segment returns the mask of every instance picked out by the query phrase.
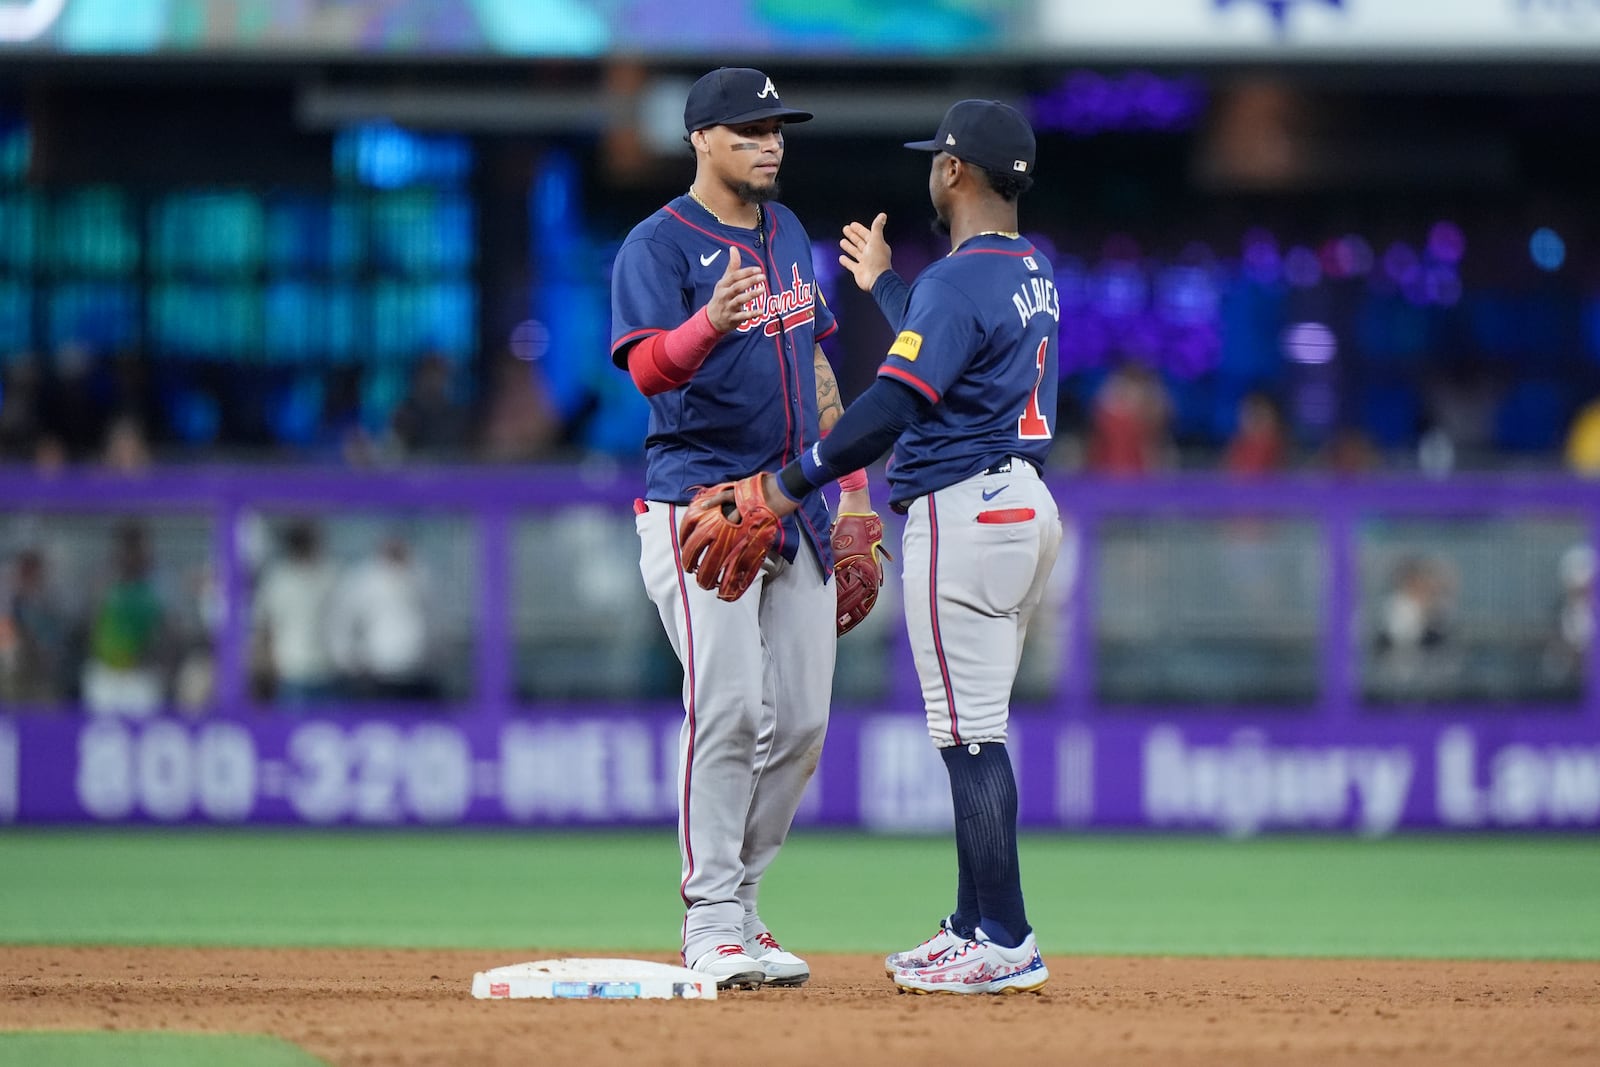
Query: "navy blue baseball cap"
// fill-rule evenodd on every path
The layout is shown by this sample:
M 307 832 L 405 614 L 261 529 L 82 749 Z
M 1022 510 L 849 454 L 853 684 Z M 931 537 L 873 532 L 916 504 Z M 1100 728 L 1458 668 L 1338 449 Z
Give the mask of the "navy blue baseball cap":
M 969 99 L 956 102 L 948 109 L 934 137 L 929 140 L 905 143 L 905 147 L 930 152 L 944 152 L 990 171 L 1032 175 L 1036 159 L 1036 140 L 1028 120 L 1014 108 L 999 101 Z
M 751 68 L 730 68 L 724 67 L 702 76 L 691 88 L 686 101 L 684 118 L 686 131 L 690 132 L 718 125 L 734 125 L 777 117 L 791 123 L 803 122 L 814 118 L 812 113 L 787 107 L 782 102 L 772 80 L 761 71 Z

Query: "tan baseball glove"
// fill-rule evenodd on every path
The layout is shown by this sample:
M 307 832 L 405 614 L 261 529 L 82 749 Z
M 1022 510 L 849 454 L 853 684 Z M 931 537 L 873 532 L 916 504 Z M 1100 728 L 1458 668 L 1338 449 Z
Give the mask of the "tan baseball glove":
M 781 533 L 781 522 L 765 501 L 760 472 L 735 482 L 726 482 L 700 490 L 687 506 L 679 530 L 685 571 L 694 575 L 701 589 L 717 589 L 719 600 L 737 601 L 753 582 Z

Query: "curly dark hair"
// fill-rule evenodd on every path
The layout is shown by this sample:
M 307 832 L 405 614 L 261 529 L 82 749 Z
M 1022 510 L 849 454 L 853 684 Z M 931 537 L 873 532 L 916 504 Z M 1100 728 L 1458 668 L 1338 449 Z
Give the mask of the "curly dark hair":
M 1032 186 L 1033 180 L 1029 175 L 986 168 L 977 168 L 982 171 L 989 186 L 1000 198 L 1009 203 L 1014 202 Z

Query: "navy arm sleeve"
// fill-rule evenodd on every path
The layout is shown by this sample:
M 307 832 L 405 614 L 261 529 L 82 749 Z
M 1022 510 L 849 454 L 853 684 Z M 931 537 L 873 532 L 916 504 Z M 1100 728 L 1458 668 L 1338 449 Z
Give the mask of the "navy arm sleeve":
M 871 295 L 893 330 L 899 332 L 908 307 L 911 289 L 911 285 L 891 269 L 883 272 L 873 284 Z
M 844 474 L 867 466 L 887 452 L 904 429 L 932 408 L 931 403 L 912 387 L 890 378 L 879 378 L 847 408 L 828 436 L 805 451 L 778 474 L 778 484 L 791 500 L 798 501 L 818 487 Z

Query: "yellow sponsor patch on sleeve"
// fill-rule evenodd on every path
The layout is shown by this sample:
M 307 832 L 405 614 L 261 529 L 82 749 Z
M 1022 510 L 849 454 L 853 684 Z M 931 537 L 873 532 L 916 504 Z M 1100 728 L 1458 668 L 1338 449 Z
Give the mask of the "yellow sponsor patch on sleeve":
M 899 333 L 888 353 L 892 356 L 899 356 L 908 362 L 913 362 L 917 359 L 923 339 L 921 335 L 913 331 L 906 330 Z

